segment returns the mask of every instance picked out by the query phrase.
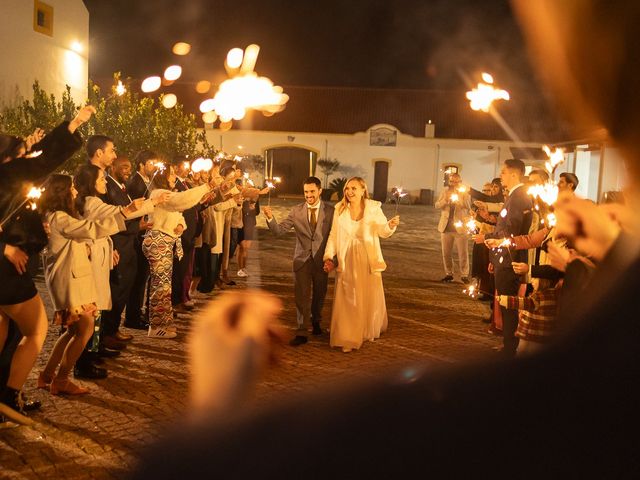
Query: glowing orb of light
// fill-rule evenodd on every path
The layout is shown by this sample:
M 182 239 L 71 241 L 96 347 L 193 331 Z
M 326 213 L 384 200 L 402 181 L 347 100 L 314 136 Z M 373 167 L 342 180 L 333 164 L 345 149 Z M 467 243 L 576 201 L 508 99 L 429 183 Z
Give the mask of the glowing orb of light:
M 146 78 L 142 83 L 141 90 L 146 93 L 150 93 L 155 91 L 159 89 L 161 85 L 162 79 L 158 76 L 152 76 Z
M 178 42 L 172 46 L 172 52 L 176 55 L 184 56 L 185 55 L 189 54 L 191 49 L 191 45 L 185 42 Z
M 177 103 L 177 98 L 175 94 L 169 93 L 171 94 L 164 95 L 162 99 L 162 103 L 165 108 L 169 109 L 174 107 Z

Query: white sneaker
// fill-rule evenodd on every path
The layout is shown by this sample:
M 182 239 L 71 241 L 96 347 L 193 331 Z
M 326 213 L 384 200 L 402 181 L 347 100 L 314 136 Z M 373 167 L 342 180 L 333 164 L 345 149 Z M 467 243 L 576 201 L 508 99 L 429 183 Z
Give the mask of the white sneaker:
M 169 339 L 177 337 L 177 332 L 170 327 L 155 327 L 149 326 L 148 337 L 157 338 Z
M 244 269 L 240 269 L 239 271 L 238 269 L 237 276 L 240 277 L 248 277 L 249 275 Z

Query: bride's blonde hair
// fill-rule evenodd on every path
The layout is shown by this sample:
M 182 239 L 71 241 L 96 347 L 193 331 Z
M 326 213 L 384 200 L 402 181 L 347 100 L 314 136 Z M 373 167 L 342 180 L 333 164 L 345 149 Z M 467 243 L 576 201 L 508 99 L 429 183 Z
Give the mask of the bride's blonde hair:
M 347 207 L 349 202 L 346 195 L 346 191 L 348 184 L 352 181 L 357 181 L 364 190 L 364 194 L 362 199 L 364 204 L 364 199 L 370 199 L 369 195 L 367 185 L 364 179 L 356 176 L 357 177 L 351 177 L 345 184 L 343 188 L 343 195 L 342 199 L 339 204 L 338 213 L 341 214 Z

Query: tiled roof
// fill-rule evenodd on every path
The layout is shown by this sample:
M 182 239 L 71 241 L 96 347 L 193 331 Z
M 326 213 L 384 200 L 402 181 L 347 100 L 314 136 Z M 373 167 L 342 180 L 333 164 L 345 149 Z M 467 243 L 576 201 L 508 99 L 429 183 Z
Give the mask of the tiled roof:
M 251 130 L 297 132 L 338 133 L 350 134 L 366 131 L 375 124 L 389 124 L 395 126 L 403 133 L 418 137 L 425 136 L 425 125 L 431 120 L 435 125 L 435 137 L 440 138 L 491 140 L 508 140 L 509 136 L 488 113 L 471 111 L 464 91 L 424 90 L 404 90 L 326 87 L 302 87 L 284 86 L 284 91 L 291 97 L 285 110 L 270 117 L 254 112 L 239 122 L 234 122 L 233 128 Z M 566 141 L 571 138 L 568 128 L 560 123 L 540 96 L 512 91 L 510 102 L 499 101 L 496 105 L 500 114 L 522 141 L 552 143 Z M 201 125 L 201 115 L 198 109 L 200 102 L 212 95 L 197 94 L 193 84 L 183 83 L 170 86 L 163 91 L 175 93 L 187 112 L 194 113 Z

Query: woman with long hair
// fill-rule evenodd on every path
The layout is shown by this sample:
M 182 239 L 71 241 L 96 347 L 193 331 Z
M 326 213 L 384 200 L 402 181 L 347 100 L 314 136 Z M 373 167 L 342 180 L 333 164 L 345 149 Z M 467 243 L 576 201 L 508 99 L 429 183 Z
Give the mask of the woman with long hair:
M 54 323 L 65 326 L 67 330 L 57 339 L 46 365 L 38 377 L 38 388 L 48 388 L 52 394 L 69 394 L 74 395 L 88 393 L 87 389 L 72 382 L 69 377 L 71 371 L 94 330 L 94 320 L 99 313 L 96 303 L 98 295 L 90 257 L 91 250 L 87 242 L 107 237 L 125 229 L 125 213 L 120 211 L 109 217 L 98 221 L 81 220 L 74 203 L 77 193 L 70 176 L 53 173 L 40 202 L 40 209 L 50 229 L 49 243 L 44 257 L 45 269 L 45 279 L 54 307 Z
M 336 210 L 324 255 L 325 271 L 331 271 L 335 266 L 337 271 L 330 334 L 330 346 L 342 347 L 344 353 L 360 348 L 364 340 L 373 340 L 386 330 L 388 322 L 381 272 L 386 269 L 386 264 L 382 256 L 379 238 L 387 238 L 394 233 L 399 223 L 399 217 L 395 216 L 389 221 L 382 211 L 380 202 L 370 199 L 365 181 L 359 177 L 353 177 L 345 183 L 343 199 L 335 206 Z M 337 257 L 337 267 L 333 262 L 333 257 Z
M 39 218 L 31 222 L 25 222 L 25 218 L 32 218 L 34 211 L 23 208 L 11 213 L 24 199 L 24 195 L 31 185 L 40 185 L 47 176 L 74 154 L 81 147 L 82 139 L 77 129 L 95 113 L 94 107 L 87 106 L 79 110 L 74 120 L 63 122 L 34 146 L 32 158 L 19 158 L 26 150 L 26 146 L 17 148 L 16 142 L 0 134 L 0 209 L 3 217 L 0 238 L 0 277 L 3 281 L 3 287 L 0 291 L 0 332 L 6 331 L 6 324 L 10 318 L 17 326 L 22 338 L 11 359 L 6 385 L 0 385 L 0 415 L 21 423 L 29 423 L 29 419 L 24 415 L 24 401 L 21 389 L 41 350 L 47 331 L 47 318 L 43 302 L 26 267 L 28 259 L 38 254 L 47 243 L 46 233 Z M 6 336 L 0 339 L 0 351 L 4 347 Z
M 174 251 L 178 258 L 182 258 L 182 249 L 180 241 L 180 237 L 185 228 L 186 224 L 181 212 L 196 205 L 204 196 L 210 192 L 212 187 L 207 183 L 182 192 L 172 192 L 175 186 L 176 178 L 174 167 L 170 165 L 155 175 L 151 184 L 150 200 L 169 194 L 167 199 L 164 203 L 156 205 L 150 219 L 153 226 L 147 232 L 143 241 L 142 250 L 150 265 L 149 310 L 149 325 L 148 336 L 156 338 L 175 338 L 177 334 L 173 321 L 173 312 L 171 298 L 171 285 Z
M 102 201 L 98 196 L 106 194 L 106 178 L 103 170 L 92 164 L 84 164 L 77 169 L 73 182 L 78 194 L 75 199 L 75 207 L 82 218 L 93 221 L 106 219 L 120 213 L 128 220 L 138 218 L 151 213 L 155 205 L 167 199 L 170 194 L 159 195 L 151 199 L 138 198 L 133 200 L 127 207 L 122 207 L 108 204 Z M 112 305 L 109 278 L 110 272 L 118 261 L 118 257 L 113 248 L 111 237 L 104 237 L 88 242 L 91 249 L 91 262 L 98 295 L 97 302 L 98 311 L 110 310 Z M 109 347 L 109 343 L 104 345 Z

